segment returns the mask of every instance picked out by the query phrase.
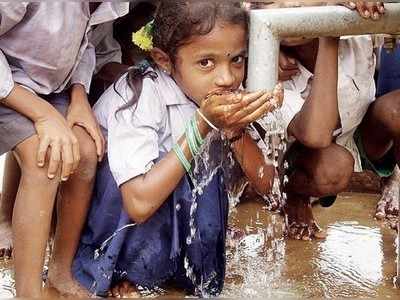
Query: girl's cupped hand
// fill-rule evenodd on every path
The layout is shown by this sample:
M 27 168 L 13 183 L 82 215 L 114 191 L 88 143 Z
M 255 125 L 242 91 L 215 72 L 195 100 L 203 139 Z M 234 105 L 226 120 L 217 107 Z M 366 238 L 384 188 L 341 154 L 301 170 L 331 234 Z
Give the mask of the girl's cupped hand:
M 281 107 L 283 100 L 283 89 L 281 84 L 278 84 L 275 88 L 273 92 L 258 91 L 249 93 L 242 91 L 235 91 L 237 92 L 227 91 L 223 92 L 219 91 L 211 93 L 201 102 L 200 109 L 207 119 L 218 128 L 224 130 L 240 129 L 245 127 L 249 124 L 263 117 L 269 112 Z

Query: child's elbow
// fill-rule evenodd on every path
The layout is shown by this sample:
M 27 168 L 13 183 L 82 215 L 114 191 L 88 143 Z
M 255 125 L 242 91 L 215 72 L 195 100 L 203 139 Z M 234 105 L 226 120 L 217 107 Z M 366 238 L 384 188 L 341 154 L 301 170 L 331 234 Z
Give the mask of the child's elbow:
M 128 199 L 124 197 L 123 200 L 124 204 L 124 208 L 131 220 L 138 224 L 142 224 L 149 220 L 152 215 L 152 210 L 142 201 L 141 200 L 134 197 L 129 197 Z
M 137 224 L 142 224 L 146 222 L 150 217 L 146 212 L 137 211 L 136 209 L 136 211 L 132 211 L 128 212 L 128 214 L 131 220 L 132 220 Z

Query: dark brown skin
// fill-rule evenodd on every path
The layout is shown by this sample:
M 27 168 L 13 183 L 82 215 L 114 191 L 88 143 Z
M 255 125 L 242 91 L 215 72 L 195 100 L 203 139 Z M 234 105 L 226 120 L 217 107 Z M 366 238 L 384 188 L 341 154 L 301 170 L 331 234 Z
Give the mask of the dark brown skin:
M 314 220 L 309 200 L 309 196 L 323 196 L 333 194 L 340 188 L 344 188 L 348 184 L 337 181 L 339 177 L 346 179 L 348 174 L 327 173 L 331 169 L 331 159 L 338 161 L 351 162 L 351 155 L 345 150 L 333 143 L 332 138 L 333 131 L 340 125 L 337 97 L 338 45 L 338 38 L 320 38 L 318 43 L 316 39 L 305 44 L 291 47 L 291 53 L 314 74 L 311 91 L 302 108 L 289 125 L 288 134 L 295 137 L 298 145 L 290 150 L 288 155 L 295 150 L 297 158 L 293 163 L 296 170 L 290 175 L 289 184 L 285 187 L 288 198 L 284 210 L 287 215 L 289 236 L 298 239 L 308 239 L 316 235 L 319 230 Z M 319 50 L 315 56 L 316 42 Z M 345 172 L 345 167 L 340 170 Z
M 313 237 L 323 237 L 314 219 L 310 202 L 310 196 L 319 197 L 334 195 L 346 189 L 350 179 L 354 165 L 354 161 L 350 153 L 342 147 L 335 144 L 331 134 L 340 126 L 337 99 L 337 40 L 331 39 L 309 40 L 301 38 L 295 38 L 282 41 L 283 48 L 291 59 L 280 57 L 280 78 L 287 78 L 296 74 L 298 61 L 315 75 L 313 79 L 311 94 L 306 100 L 301 110 L 292 121 L 288 129 L 288 133 L 296 138 L 298 144 L 288 152 L 289 156 L 296 152 L 297 156 L 294 162 L 295 171 L 290 175 L 289 184 L 285 187 L 288 197 L 284 210 L 289 224 L 288 233 L 291 238 L 308 240 Z M 367 2 L 359 1 L 354 4 L 346 2 L 339 2 L 350 9 L 356 9 L 362 17 L 378 20 L 384 12 L 383 4 L 379 2 Z M 332 162 L 335 162 L 335 168 L 332 168 Z

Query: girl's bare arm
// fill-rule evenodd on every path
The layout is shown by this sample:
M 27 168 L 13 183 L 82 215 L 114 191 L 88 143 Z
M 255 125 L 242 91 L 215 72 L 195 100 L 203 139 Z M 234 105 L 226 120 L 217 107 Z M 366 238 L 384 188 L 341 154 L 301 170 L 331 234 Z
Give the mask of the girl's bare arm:
M 232 149 L 235 155 L 236 160 L 239 162 L 244 173 L 248 179 L 250 183 L 257 191 L 259 193 L 263 195 L 267 195 L 271 191 L 273 182 L 274 174 L 275 173 L 273 165 L 265 162 L 264 156 L 262 152 L 253 139 L 246 132 L 240 139 L 232 143 Z
M 153 215 L 161 206 L 175 189 L 186 172 L 181 163 L 173 151 L 170 151 L 164 158 L 154 165 L 152 169 L 144 175 L 138 176 L 124 183 L 120 188 L 122 193 L 124 207 L 130 217 L 137 223 L 143 223 Z M 189 161 L 193 159 L 187 142 L 185 136 L 182 136 L 178 142 Z M 207 135 L 210 129 L 206 123 L 201 119 L 197 118 L 197 122 L 200 133 L 204 137 Z

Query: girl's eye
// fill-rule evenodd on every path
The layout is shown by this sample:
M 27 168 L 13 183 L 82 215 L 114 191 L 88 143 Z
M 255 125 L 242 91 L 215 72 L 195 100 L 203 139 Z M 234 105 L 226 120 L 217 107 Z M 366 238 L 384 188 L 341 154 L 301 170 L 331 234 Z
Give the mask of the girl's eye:
M 214 63 L 211 59 L 203 59 L 199 61 L 199 65 L 203 68 L 209 68 L 213 67 Z
M 243 57 L 245 56 L 240 55 L 235 57 L 232 59 L 233 64 L 234 63 L 237 64 L 241 64 L 243 63 L 245 58 Z

